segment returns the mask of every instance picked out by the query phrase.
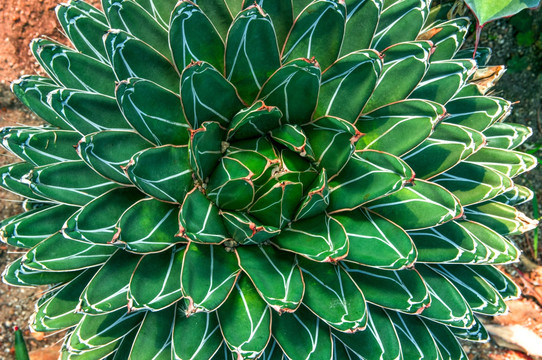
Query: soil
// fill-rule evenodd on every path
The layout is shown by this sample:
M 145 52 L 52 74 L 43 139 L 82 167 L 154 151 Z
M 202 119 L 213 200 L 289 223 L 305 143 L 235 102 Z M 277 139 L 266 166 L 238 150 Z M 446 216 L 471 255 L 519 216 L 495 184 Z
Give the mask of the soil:
M 0 5 L 0 93 L 0 126 L 40 124 L 40 120 L 18 102 L 9 89 L 9 83 L 23 74 L 40 73 L 40 69 L 32 57 L 28 45 L 31 39 L 42 35 L 65 43 L 61 28 L 56 21 L 54 10 L 58 0 L 1 0 Z M 494 52 L 490 64 L 496 65 L 507 64 L 513 71 L 506 72 L 495 89 L 494 94 L 517 102 L 508 121 L 529 125 L 533 130 L 533 136 L 523 145 L 522 150 L 533 152 L 535 156 L 542 158 L 542 152 L 536 148 L 542 144 L 541 104 L 542 84 L 542 37 L 535 42 L 521 41 L 518 37 L 519 30 L 509 20 L 500 20 L 486 26 L 482 34 L 480 45 L 492 48 Z M 542 337 L 542 318 L 541 314 L 542 298 L 542 255 L 542 245 L 538 250 L 539 258 L 535 258 L 533 231 L 513 240 L 524 252 L 524 260 L 518 264 L 503 268 L 520 285 L 524 294 L 521 298 L 510 303 L 511 310 L 508 315 L 494 319 L 488 318 L 483 321 L 503 326 L 521 324 Z M 26 326 L 33 311 L 35 301 L 45 289 L 9 287 L 1 283 L 0 288 L 0 359 L 13 359 L 13 327 L 18 326 L 24 329 L 29 349 L 36 350 L 31 359 L 52 359 L 42 349 L 60 342 L 63 334 L 30 334 Z M 470 360 L 534 359 L 524 353 L 499 346 L 493 340 L 485 344 L 465 343 L 464 347 Z M 0 189 L 0 218 L 5 218 L 20 212 L 21 198 Z M 538 206 L 542 209 L 540 202 L 542 198 L 542 165 L 523 176 L 520 182 L 534 190 L 539 200 Z M 0 270 L 20 255 L 15 248 L 0 244 Z M 532 22 L 531 31 L 539 37 L 542 27 L 542 11 L 525 13 Z M 0 149 L 0 166 L 17 160 Z M 532 216 L 533 210 L 532 203 L 523 206 L 521 210 Z M 97 6 L 98 0 L 86 1 Z M 467 40 L 472 44 L 474 40 L 472 36 Z

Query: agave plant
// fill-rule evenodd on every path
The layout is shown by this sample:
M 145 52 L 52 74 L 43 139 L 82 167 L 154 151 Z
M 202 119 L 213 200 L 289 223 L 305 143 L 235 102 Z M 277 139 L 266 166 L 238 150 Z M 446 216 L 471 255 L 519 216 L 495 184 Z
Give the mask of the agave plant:
M 467 18 L 448 19 L 445 5 L 429 9 L 430 0 L 273 0 L 241 1 L 103 0 L 101 11 L 80 0 L 57 6 L 58 19 L 73 48 L 45 39 L 34 40 L 30 49 L 49 77 L 25 76 L 11 85 L 16 96 L 48 124 L 40 127 L 17 126 L 2 129 L 3 146 L 22 160 L 1 169 L 1 186 L 26 198 L 24 213 L 2 221 L 2 240 L 28 251 L 3 272 L 5 282 L 20 286 L 50 285 L 50 290 L 39 300 L 31 325 L 36 331 L 68 330 L 61 356 L 66 359 L 276 359 L 467 359 L 457 339 L 484 341 L 489 336 L 475 314 L 494 315 L 506 312 L 505 299 L 518 296 L 518 287 L 494 266 L 517 260 L 519 252 L 507 237 L 530 229 L 537 224 L 512 207 L 531 198 L 531 192 L 511 179 L 535 166 L 535 158 L 515 150 L 532 132 L 525 126 L 502 123 L 511 110 L 511 102 L 486 94 L 504 68 L 486 66 L 490 50 L 461 50 L 469 23 Z

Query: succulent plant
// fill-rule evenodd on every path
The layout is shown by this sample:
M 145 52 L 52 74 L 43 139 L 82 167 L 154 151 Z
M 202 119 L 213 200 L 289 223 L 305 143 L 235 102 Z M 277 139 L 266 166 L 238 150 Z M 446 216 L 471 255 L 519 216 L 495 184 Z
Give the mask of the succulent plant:
M 24 213 L 2 221 L 2 240 L 28 251 L 3 272 L 5 282 L 20 286 L 51 285 L 38 303 L 31 325 L 37 331 L 67 330 L 62 359 L 231 359 L 385 359 L 467 359 L 457 339 L 483 341 L 489 336 L 475 314 L 496 315 L 506 311 L 505 299 L 518 296 L 518 287 L 494 265 L 516 261 L 520 253 L 507 237 L 531 229 L 535 223 L 513 207 L 533 196 L 531 192 L 511 179 L 535 166 L 534 157 L 515 150 L 532 132 L 526 126 L 504 123 L 512 103 L 487 93 L 504 68 L 487 66 L 490 50 L 461 50 L 470 22 L 465 18 L 448 18 L 446 5 L 429 9 L 430 0 L 275 0 L 241 1 L 103 0 L 101 11 L 80 0 L 57 6 L 57 17 L 73 48 L 45 39 L 34 40 L 30 48 L 48 76 L 25 76 L 11 85 L 16 96 L 48 124 L 40 127 L 21 126 L 2 128 L 3 146 L 22 160 L 1 169 L 1 186 L 26 198 Z

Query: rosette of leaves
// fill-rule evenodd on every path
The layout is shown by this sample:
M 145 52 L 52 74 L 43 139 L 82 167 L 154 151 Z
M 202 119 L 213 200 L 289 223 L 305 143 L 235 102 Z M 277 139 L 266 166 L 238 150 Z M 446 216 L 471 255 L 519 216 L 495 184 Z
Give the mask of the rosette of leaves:
M 507 311 L 504 300 L 518 296 L 518 287 L 494 266 L 517 260 L 518 251 L 506 236 L 529 230 L 536 224 L 513 207 L 533 195 L 511 179 L 535 166 L 535 158 L 515 150 L 531 133 L 525 126 L 502 123 L 511 110 L 511 102 L 485 94 L 502 69 L 486 69 L 489 49 L 460 50 L 469 25 L 466 18 L 447 19 L 440 7 L 430 11 L 428 0 L 294 0 L 225 1 L 103 0 L 101 11 L 79 0 L 57 7 L 59 21 L 73 48 L 45 39 L 34 40 L 30 48 L 48 76 L 26 76 L 13 83 L 13 92 L 48 124 L 40 127 L 17 126 L 2 129 L 3 146 L 22 160 L 1 169 L 3 187 L 27 198 L 24 213 L 2 221 L 2 240 L 28 251 L 3 272 L 5 282 L 20 286 L 50 285 L 50 289 L 38 302 L 31 326 L 38 331 L 68 330 L 62 353 L 64 359 L 225 359 L 236 358 L 287 359 L 466 359 L 457 339 L 484 341 L 488 336 L 475 314 L 494 315 Z

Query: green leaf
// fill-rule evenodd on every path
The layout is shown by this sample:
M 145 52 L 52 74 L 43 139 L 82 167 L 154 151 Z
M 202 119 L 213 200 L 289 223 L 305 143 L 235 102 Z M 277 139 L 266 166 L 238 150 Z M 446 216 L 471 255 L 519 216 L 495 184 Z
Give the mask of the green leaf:
M 184 116 L 179 97 L 177 94 L 170 91 L 151 81 L 138 78 L 130 78 L 119 83 L 116 92 L 116 97 L 120 110 L 128 122 L 138 133 L 149 141 L 159 146 L 164 144 L 183 145 L 187 143 L 189 138 L 189 124 Z
M 390 317 L 395 327 L 401 346 L 402 359 L 417 360 L 426 360 L 430 359 L 437 360 L 441 359 L 436 342 L 432 335 L 419 317 L 411 315 L 400 314 L 399 312 L 387 311 L 388 316 Z
M 344 258 L 347 255 L 349 246 L 348 239 L 343 225 L 338 221 L 332 217 L 326 214 L 321 214 L 311 218 L 294 222 L 288 227 L 284 228 L 279 235 L 271 240 L 279 249 L 289 251 L 303 256 L 313 261 L 324 262 L 334 262 Z
M 232 212 L 220 211 L 225 225 L 229 233 L 236 242 L 242 245 L 250 245 L 259 244 L 266 241 L 281 232 L 280 229 L 272 226 L 265 225 L 261 222 L 253 217 L 242 212 Z
M 417 251 L 412 241 L 403 229 L 384 218 L 362 208 L 356 210 L 337 213 L 332 215 L 345 229 L 348 239 L 349 245 L 349 251 L 343 261 L 352 262 L 363 265 L 372 266 L 384 269 L 399 269 L 412 265 L 416 259 Z
M 147 44 L 125 32 L 115 29 L 111 29 L 104 37 L 104 42 L 108 56 L 111 60 L 111 64 L 116 77 L 119 82 L 131 78 L 136 77 L 146 79 L 156 83 L 175 93 L 179 92 L 180 79 L 176 69 L 168 59 Z M 153 66 L 148 66 L 148 64 L 153 64 Z
M 220 351 L 221 346 L 224 342 L 221 334 L 216 312 L 202 312 L 186 316 L 179 307 L 175 314 L 173 333 L 173 353 L 176 359 L 185 359 L 202 360 L 215 359 L 214 354 Z
M 272 330 L 273 336 L 288 358 L 293 359 L 309 359 L 327 360 L 332 359 L 332 345 L 330 329 L 326 324 L 304 307 L 300 307 L 299 309 L 292 313 L 281 314 L 273 313 Z
M 196 3 L 210 20 L 213 25 L 217 30 L 223 40 L 225 40 L 229 29 L 234 17 L 237 13 L 233 14 L 228 7 L 228 0 L 221 0 L 217 1 L 213 0 L 197 0 Z
M 481 322 L 477 317 L 474 317 L 475 323 L 471 328 L 467 329 L 463 329 L 451 327 L 448 327 L 448 330 L 450 330 L 456 338 L 476 342 L 487 342 L 489 339 L 489 335 L 487 331 Z
M 106 192 L 118 186 L 118 185 L 105 179 L 89 168 L 85 162 L 81 161 L 67 161 L 35 168 L 26 178 L 32 190 L 42 196 L 63 203 L 77 205 L 83 205 Z
M 440 358 L 444 360 L 467 360 L 468 358 L 463 349 L 461 345 L 457 339 L 451 331 L 451 328 L 444 325 L 422 319 L 423 323 L 427 328 L 431 335 L 435 340 L 440 354 Z
M 207 197 L 217 205 L 220 209 L 237 211 L 244 210 L 254 202 L 255 191 L 254 184 L 252 180 L 253 174 L 248 167 L 239 160 L 228 156 L 221 157 L 219 163 L 209 179 L 207 186 Z
M 372 95 L 382 68 L 382 61 L 377 52 L 370 50 L 364 50 L 351 53 L 337 60 L 328 68 L 322 74 L 320 92 L 318 100 L 318 105 L 314 117 L 317 118 L 325 115 L 338 117 L 352 123 L 356 121 L 367 101 Z
M 402 158 L 413 170 L 417 178 L 424 179 L 429 179 L 444 172 L 460 163 L 463 160 L 481 149 L 485 143 L 485 137 L 479 132 L 467 127 L 453 124 L 441 123 L 436 128 L 429 138 Z
M 167 27 L 169 23 L 172 12 L 176 4 L 169 1 L 143 0 L 134 0 L 139 4 L 148 12 L 162 24 Z
M 526 187 L 516 184 L 515 183 L 514 187 L 505 193 L 493 199 L 495 201 L 501 202 L 507 205 L 515 206 L 526 202 L 532 200 L 534 195 L 533 191 Z
M 145 316 L 142 321 L 135 338 L 130 353 L 130 358 L 137 358 L 143 360 L 164 360 L 171 359 L 172 347 L 172 341 L 173 323 L 171 320 L 175 313 L 175 306 L 156 312 L 145 312 Z
M 374 91 L 363 110 L 363 114 L 366 114 L 385 105 L 393 106 L 393 103 L 404 100 L 416 87 L 420 82 L 426 73 L 430 63 L 429 59 L 433 48 L 431 43 L 427 41 L 412 41 L 395 44 L 383 50 L 382 54 L 384 62 L 376 87 Z M 403 76 L 406 72 L 410 73 L 408 77 Z
M 0 168 L 0 185 L 5 189 L 16 194 L 18 194 L 26 198 L 38 200 L 45 200 L 46 198 L 32 191 L 27 180 L 28 175 L 34 170 L 34 165 L 24 162 L 4 166 Z
M 491 200 L 485 202 L 468 206 L 464 209 L 466 219 L 479 222 L 494 230 L 498 233 L 504 236 L 511 235 L 518 235 L 533 229 L 538 225 L 537 221 L 529 218 L 523 213 L 511 206 Z
M 346 14 L 346 7 L 343 1 L 335 0 L 317 0 L 308 5 L 295 20 L 282 50 L 282 61 L 283 63 L 296 58 L 303 58 L 310 59 L 314 56 L 323 70 L 329 66 L 338 58 L 345 30 Z
M 401 346 L 394 326 L 387 314 L 379 307 L 368 303 L 368 320 L 366 330 L 356 332 L 352 334 L 344 333 L 337 331 L 333 331 L 336 345 L 341 344 L 357 358 L 363 359 L 378 358 L 384 360 L 393 360 L 401 358 Z M 336 355 L 335 360 L 344 358 Z
M 303 304 L 317 316 L 333 328 L 341 332 L 352 333 L 364 329 L 367 323 L 367 310 L 364 296 L 362 292 L 350 275 L 342 266 L 328 263 L 320 263 L 298 257 L 299 263 L 305 284 L 305 292 L 303 300 Z
M 179 218 L 180 226 L 179 236 L 189 240 L 201 243 L 207 243 L 218 244 L 226 240 L 228 233 L 219 214 L 219 208 L 213 203 L 195 187 L 193 190 L 188 193 L 182 204 Z
M 349 263 L 344 265 L 346 270 L 353 280 L 363 293 L 367 301 L 384 308 L 412 314 L 417 314 L 421 312 L 431 304 L 431 298 L 427 286 L 422 277 L 417 271 L 411 269 L 397 270 L 392 271 L 369 267 Z
M 193 170 L 193 172 L 201 182 L 206 182 L 217 166 L 223 154 L 223 144 L 224 132 L 218 122 L 209 122 L 202 123 L 200 128 L 191 131 L 191 134 L 189 146 L 190 164 Z
M 180 73 L 193 61 L 204 61 L 213 65 L 218 71 L 222 72 L 224 68 L 224 44 L 213 24 L 202 10 L 192 2 L 184 1 L 177 4 L 171 15 L 168 34 L 171 51 L 177 69 Z M 205 44 L 205 46 L 200 46 L 200 44 Z
M 77 145 L 77 153 L 91 168 L 104 177 L 124 185 L 131 185 L 130 181 L 123 170 L 134 154 L 152 146 L 152 144 L 147 141 L 136 132 L 132 131 L 106 130 L 85 136 Z
M 42 67 L 53 80 L 64 87 L 84 91 L 103 94 L 110 96 L 114 94 L 114 74 L 109 66 L 93 58 L 76 51 L 58 43 L 45 39 L 34 39 L 30 45 L 31 50 Z
M 358 130 L 364 134 L 357 143 L 356 148 L 359 150 L 372 150 L 383 151 L 393 155 L 400 156 L 422 143 L 432 132 L 434 128 L 443 117 L 445 113 L 445 108 L 441 105 L 430 101 L 406 99 L 382 107 L 367 114 L 360 117 L 355 125 Z M 409 134 L 408 138 L 403 134 Z
M 406 0 L 404 1 L 385 1 L 384 6 L 379 19 L 377 29 L 370 47 L 380 51 L 394 44 L 415 39 L 422 28 L 429 13 L 429 3 L 425 0 Z
M 496 123 L 483 132 L 486 137 L 488 147 L 504 149 L 510 150 L 515 148 L 524 143 L 526 139 L 532 135 L 532 129 L 524 125 L 512 123 Z
M 271 130 L 278 128 L 282 125 L 281 122 L 282 114 L 278 107 L 265 105 L 263 101 L 259 100 L 249 107 L 241 110 L 233 117 L 227 133 L 227 141 L 243 140 L 248 138 L 265 136 Z
M 434 44 L 435 50 L 431 57 L 431 62 L 445 60 L 452 58 L 463 45 L 469 28 L 470 22 L 468 18 L 463 17 L 444 21 L 440 21 L 433 23 L 431 27 L 424 29 L 424 32 L 418 35 L 418 39 L 430 40 Z
M 535 8 L 540 4 L 540 0 L 504 0 L 500 1 L 492 0 L 465 0 L 466 3 L 476 16 L 479 26 L 483 26 L 489 22 L 497 19 L 511 16 L 526 8 Z
M 63 226 L 65 222 L 78 208 L 64 205 L 55 205 L 57 206 L 48 207 L 41 209 L 33 210 L 22 214 L 12 220 L 3 222 L 0 230 L 0 234 L 2 241 L 17 247 L 30 248 L 36 245 L 40 242 L 54 234 Z
M 148 254 L 142 257 L 137 265 L 129 282 L 128 297 L 129 310 L 135 310 L 148 309 L 152 311 L 160 310 L 169 306 L 182 298 L 181 285 L 181 278 L 182 258 L 184 254 L 184 246 L 176 246 L 169 250 L 153 254 Z
M 130 181 L 139 189 L 145 193 L 159 200 L 172 203 L 181 203 L 189 190 L 193 187 L 192 171 L 189 159 L 189 151 L 188 146 L 184 146 L 165 145 L 158 147 L 150 148 L 139 152 L 134 155 L 124 169 Z
M 468 158 L 468 160 L 466 161 L 489 167 L 502 173 L 511 178 L 515 177 L 534 168 L 539 163 L 536 157 L 532 155 L 517 151 L 501 149 L 498 148 L 484 147 Z
M 271 308 L 281 314 L 285 312 L 296 312 L 299 305 L 303 297 L 304 287 L 300 269 L 297 265 L 297 261 L 294 255 L 282 252 L 269 245 L 265 246 L 241 246 L 236 248 L 236 253 L 239 260 L 239 265 L 252 281 L 256 289 L 261 296 Z
M 259 92 L 269 75 L 279 68 L 281 64 L 277 41 L 270 17 L 256 4 L 240 12 L 235 18 L 228 32 L 225 55 L 225 70 L 226 78 L 234 84 L 241 98 L 247 103 L 251 103 Z
M 333 177 L 329 184 L 330 191 L 328 212 L 332 212 L 350 210 L 354 209 L 372 200 L 384 197 L 401 189 L 406 184 L 411 183 L 414 177 L 414 173 L 409 166 L 398 157 L 383 152 L 368 150 L 366 151 L 358 151 L 350 158 L 348 162 L 335 177 Z
M 311 160 L 315 160 L 313 151 L 303 130 L 299 125 L 285 124 L 278 128 L 273 129 L 269 134 L 272 140 L 286 147 L 290 150 L 298 153 L 302 157 L 306 157 Z
M 207 245 L 190 242 L 184 254 L 181 278 L 182 290 L 189 303 L 188 304 L 187 315 L 203 311 L 208 312 L 214 311 L 222 305 L 230 295 L 239 276 L 240 271 L 235 254 L 229 252 L 222 246 Z
M 127 306 L 128 302 L 127 295 L 130 279 L 141 257 L 142 256 L 130 253 L 121 250 L 117 250 L 117 252 L 110 256 L 108 261 L 102 266 L 90 281 L 85 289 L 81 294 L 79 307 L 82 312 L 94 315 L 113 312 Z M 84 330 L 90 330 L 87 326 Z M 115 279 L 115 281 L 110 281 L 110 279 Z
M 2 146 L 20 158 L 37 166 L 45 165 L 57 162 L 79 159 L 74 147 L 82 137 L 79 133 L 72 131 L 22 127 L 5 127 L 1 129 Z
M 276 106 L 281 110 L 285 123 L 296 124 L 306 124 L 311 120 L 316 106 L 320 87 L 321 69 L 319 65 L 315 60 L 301 59 L 297 59 L 286 63 L 270 76 L 263 86 L 257 98 L 264 101 L 269 106 Z
M 136 202 L 123 213 L 116 226 L 117 231 L 114 236 L 112 242 L 116 245 L 122 245 L 128 250 L 137 253 L 145 253 L 162 251 L 184 240 L 175 237 L 179 228 L 178 222 L 179 206 L 174 204 L 169 204 L 153 199 L 146 198 Z M 132 226 L 132 224 L 138 224 L 138 226 Z
M 446 105 L 446 110 L 449 115 L 443 121 L 447 123 L 451 123 L 461 125 L 470 128 L 474 130 L 483 131 L 495 122 L 503 120 L 511 111 L 511 102 L 496 97 L 482 96 L 469 96 L 451 100 Z
M 258 0 L 253 2 L 259 6 L 270 16 L 277 39 L 279 49 L 282 47 L 293 23 L 294 18 L 293 9 L 294 5 L 291 0 Z M 243 3 L 243 10 L 253 4 L 245 0 Z
M 375 32 L 383 5 L 383 0 L 347 0 L 346 3 L 347 12 L 345 32 L 340 54 L 342 56 L 358 50 L 369 48 Z
M 81 210 L 68 219 L 62 229 L 64 236 L 74 239 L 100 244 L 105 244 L 111 241 L 116 232 L 115 226 L 125 210 L 141 199 L 145 195 L 133 188 L 127 187 L 120 187 L 109 191 L 85 205 Z
M 83 270 L 89 267 L 101 264 L 107 261 L 111 255 L 115 252 L 116 248 L 110 245 L 99 245 L 65 238 L 61 233 L 57 233 L 41 242 L 29 251 L 23 257 L 23 262 L 28 268 L 44 271 L 62 271 Z
M 240 358 L 249 359 L 257 359 L 269 342 L 271 335 L 271 310 L 262 299 L 248 278 L 244 276 L 237 283 L 227 301 L 219 308 L 217 312 L 220 325 L 225 341 L 232 352 Z
M 517 284 L 499 269 L 493 266 L 467 266 L 480 277 L 490 284 L 495 290 L 497 290 L 504 300 L 508 300 L 517 299 L 520 295 L 521 292 Z
M 28 268 L 23 265 L 21 257 L 7 266 L 6 266 L 2 274 L 2 279 L 5 283 L 16 286 L 30 286 L 49 285 L 66 282 L 71 280 L 79 275 L 82 271 L 52 272 L 45 272 Z
M 456 197 L 442 187 L 433 183 L 416 179 L 415 185 L 404 188 L 396 192 L 381 199 L 373 201 L 365 206 L 369 209 L 395 223 L 404 229 L 409 230 L 419 229 L 433 227 L 454 219 L 462 214 L 462 208 Z
M 314 181 L 306 196 L 300 205 L 294 220 L 297 221 L 315 216 L 324 212 L 329 204 L 329 190 L 327 174 L 323 168 L 318 177 Z

